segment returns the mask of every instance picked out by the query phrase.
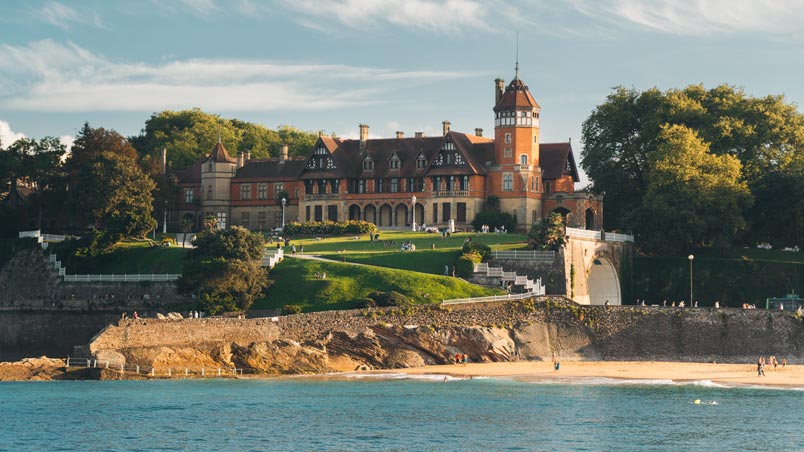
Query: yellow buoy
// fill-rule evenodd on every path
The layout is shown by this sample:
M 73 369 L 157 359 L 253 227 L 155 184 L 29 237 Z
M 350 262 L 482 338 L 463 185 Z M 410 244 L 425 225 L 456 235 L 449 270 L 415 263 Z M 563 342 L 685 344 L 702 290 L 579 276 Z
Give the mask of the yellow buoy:
M 694 404 L 699 405 L 701 404 L 701 400 L 700 399 L 696 399 L 694 402 Z

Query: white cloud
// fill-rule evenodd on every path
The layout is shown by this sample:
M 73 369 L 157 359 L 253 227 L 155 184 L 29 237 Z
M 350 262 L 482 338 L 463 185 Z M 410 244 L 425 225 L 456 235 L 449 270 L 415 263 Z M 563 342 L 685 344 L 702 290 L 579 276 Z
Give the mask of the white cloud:
M 303 15 L 298 21 L 302 25 L 320 30 L 331 30 L 335 21 L 350 28 L 364 30 L 377 30 L 389 25 L 422 30 L 439 33 L 451 33 L 474 30 L 492 30 L 484 18 L 493 12 L 492 6 L 496 3 L 472 0 L 294 0 L 288 0 L 282 3 L 285 8 Z
M 207 15 L 216 11 L 220 9 L 214 0 L 180 0 L 181 3 L 187 8 L 196 13 L 203 15 Z
M 63 145 L 64 145 L 67 152 L 65 156 L 70 152 L 75 140 L 75 137 L 71 135 L 63 135 L 59 137 L 59 142 Z
M 804 19 L 804 2 L 797 0 L 658 0 L 647 2 L 640 0 L 572 0 L 572 4 L 576 11 L 593 18 L 623 25 L 636 25 L 647 29 L 669 34 L 701 36 L 725 33 L 748 32 L 758 32 L 780 35 L 799 32 L 800 24 Z
M 19 139 L 27 137 L 22 133 L 14 132 L 11 128 L 10 123 L 0 120 L 0 149 L 6 149 L 12 144 Z
M 97 12 L 93 12 L 86 11 L 80 12 L 70 7 L 55 1 L 51 1 L 44 4 L 40 9 L 35 12 L 36 17 L 50 24 L 68 31 L 74 25 L 89 25 L 98 28 L 104 28 L 104 24 Z
M 137 62 L 114 62 L 71 43 L 65 44 L 44 40 L 21 46 L 0 46 L 0 89 L 0 107 L 17 110 L 58 112 L 93 111 L 149 111 L 195 107 L 217 111 L 226 110 L 254 111 L 326 109 L 379 103 L 387 87 L 383 82 L 393 80 L 397 89 L 407 83 L 418 83 L 472 77 L 473 73 L 441 71 L 410 71 L 331 64 L 293 63 L 264 60 L 224 60 L 192 59 L 153 64 Z

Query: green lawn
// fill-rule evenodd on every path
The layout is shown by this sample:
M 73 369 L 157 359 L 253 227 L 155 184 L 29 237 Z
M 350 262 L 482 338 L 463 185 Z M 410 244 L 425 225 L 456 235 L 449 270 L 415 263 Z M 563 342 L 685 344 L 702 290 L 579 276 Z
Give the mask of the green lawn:
M 355 241 L 354 236 L 326 238 L 320 241 L 310 238 L 291 240 L 299 252 L 303 245 L 305 254 L 311 254 L 339 261 L 350 262 L 443 275 L 445 265 L 450 266 L 455 265 L 464 241 L 469 237 L 474 241 L 486 244 L 497 250 L 520 249 L 526 247 L 527 236 L 520 234 L 489 234 L 457 233 L 446 239 L 437 234 L 405 231 L 380 232 L 380 243 L 370 241 L 368 235 L 362 235 Z M 409 240 L 416 245 L 416 251 L 400 251 L 401 245 Z M 290 253 L 290 249 L 285 249 L 286 253 Z
M 471 284 L 457 278 L 429 275 L 417 272 L 330 262 L 313 261 L 288 257 L 270 272 L 270 279 L 275 282 L 268 290 L 265 298 L 257 301 L 251 309 L 276 309 L 288 304 L 300 305 L 306 311 L 317 311 L 356 308 L 355 301 L 374 291 L 397 291 L 407 296 L 416 303 L 437 303 L 443 299 L 493 295 L 501 293 L 500 291 Z M 316 278 L 316 274 L 326 273 L 326 279 Z
M 171 273 L 182 273 L 184 258 L 189 249 L 174 247 L 167 248 L 157 247 L 152 247 L 146 242 L 122 242 L 115 245 L 115 249 L 110 253 L 88 259 L 79 258 L 74 256 L 70 257 L 60 257 L 69 274 L 132 274 Z

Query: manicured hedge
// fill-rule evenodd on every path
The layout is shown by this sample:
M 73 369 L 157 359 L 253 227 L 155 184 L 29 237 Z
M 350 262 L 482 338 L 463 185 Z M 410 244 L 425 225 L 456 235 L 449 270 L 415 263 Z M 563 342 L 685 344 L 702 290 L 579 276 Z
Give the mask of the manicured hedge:
M 345 222 L 334 222 L 330 221 L 320 222 L 307 222 L 303 223 L 293 222 L 285 225 L 283 232 L 287 235 L 334 235 L 375 233 L 378 229 L 373 223 L 362 221 L 356 221 L 352 220 Z

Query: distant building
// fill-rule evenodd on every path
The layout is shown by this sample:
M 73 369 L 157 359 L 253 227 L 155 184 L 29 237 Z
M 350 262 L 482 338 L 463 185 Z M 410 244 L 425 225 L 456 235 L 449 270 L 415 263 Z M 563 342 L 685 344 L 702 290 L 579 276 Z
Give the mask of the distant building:
M 281 198 L 285 198 L 284 221 L 366 220 L 383 227 L 409 228 L 414 220 L 417 225 L 445 226 L 452 219 L 458 228 L 469 227 L 476 213 L 486 210 L 489 197 L 498 197 L 500 210 L 513 214 L 517 220 L 517 228 L 524 231 L 553 211 L 563 214 L 569 226 L 593 229 L 602 228 L 603 196 L 573 190 L 579 178 L 571 143 L 539 143 L 540 107 L 517 73 L 513 80 L 506 87 L 501 79 L 495 80 L 495 137 L 484 137 L 482 128 L 471 134 L 452 131 L 448 121 L 443 122 L 441 136 L 427 137 L 418 132 L 411 138 L 398 131 L 395 138 L 369 139 L 369 126 L 361 123 L 359 139 L 341 139 L 321 135 L 310 155 L 303 159 L 289 159 L 287 146 L 283 147 L 279 158 L 251 160 L 248 152 L 231 158 L 220 140 L 213 150 L 186 169 L 174 172 L 179 181 L 179 198 L 170 222 L 198 225 L 206 215 L 216 216 L 219 226 L 240 225 L 253 230 L 266 230 L 281 226 L 283 215 Z

